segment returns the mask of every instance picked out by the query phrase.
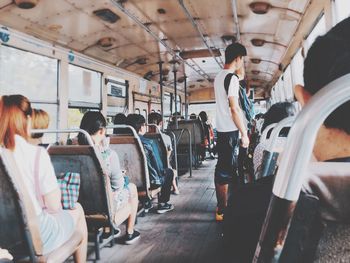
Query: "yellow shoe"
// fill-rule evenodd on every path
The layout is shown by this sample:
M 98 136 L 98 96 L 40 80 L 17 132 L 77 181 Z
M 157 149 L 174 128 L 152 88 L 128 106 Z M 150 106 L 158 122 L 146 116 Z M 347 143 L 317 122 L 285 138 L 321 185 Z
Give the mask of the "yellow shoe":
M 218 208 L 216 208 L 216 214 L 215 218 L 217 222 L 219 222 L 223 221 L 223 218 L 224 214 L 222 213 L 218 213 Z

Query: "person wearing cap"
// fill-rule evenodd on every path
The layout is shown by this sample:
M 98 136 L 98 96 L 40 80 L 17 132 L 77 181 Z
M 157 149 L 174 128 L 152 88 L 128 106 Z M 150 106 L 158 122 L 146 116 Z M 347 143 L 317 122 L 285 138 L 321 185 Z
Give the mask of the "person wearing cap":
M 243 121 L 243 115 L 239 103 L 239 82 L 241 75 L 236 73 L 244 73 L 244 63 L 243 58 L 247 53 L 245 47 L 238 43 L 228 45 L 225 51 L 225 65 L 223 70 L 219 72 L 214 81 L 214 85 L 216 104 L 216 112 L 217 144 L 218 160 L 216 165 L 214 178 L 217 200 L 216 221 L 222 221 L 224 210 L 227 204 L 228 186 L 230 183 L 236 184 L 238 181 L 237 168 L 237 164 L 239 137 L 241 137 L 241 143 L 243 147 L 247 148 L 249 144 L 249 139 L 247 133 L 247 129 Z

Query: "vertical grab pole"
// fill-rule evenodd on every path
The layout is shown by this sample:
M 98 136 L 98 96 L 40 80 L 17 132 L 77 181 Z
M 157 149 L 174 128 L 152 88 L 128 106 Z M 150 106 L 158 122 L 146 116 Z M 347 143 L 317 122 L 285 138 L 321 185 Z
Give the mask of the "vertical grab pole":
M 191 133 L 188 129 L 184 129 L 188 132 L 189 136 L 189 155 L 190 161 L 189 159 L 190 171 L 190 176 L 188 177 L 192 177 L 192 142 Z
M 161 95 L 160 93 L 161 101 L 161 109 L 162 123 L 164 123 L 164 105 L 163 100 L 164 100 L 163 83 L 163 77 L 162 64 L 164 63 L 163 61 L 159 61 L 158 63 L 159 67 L 159 76 L 160 80 L 159 78 L 160 91 Z
M 185 74 L 184 79 L 184 84 L 185 100 L 185 120 L 188 120 L 188 105 L 187 90 L 187 77 Z
M 177 75 L 177 69 L 174 67 L 173 71 L 174 75 L 174 88 L 175 104 L 175 126 L 177 130 L 178 128 L 178 124 L 177 107 L 177 77 L 176 79 Z

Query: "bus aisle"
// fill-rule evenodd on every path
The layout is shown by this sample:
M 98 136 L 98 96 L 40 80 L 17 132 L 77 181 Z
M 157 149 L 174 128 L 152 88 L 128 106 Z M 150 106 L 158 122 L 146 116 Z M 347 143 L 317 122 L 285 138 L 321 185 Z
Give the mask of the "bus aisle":
M 139 217 L 136 229 L 140 230 L 143 234 L 140 241 L 133 246 L 120 245 L 121 241 L 111 248 L 107 247 L 101 250 L 101 262 L 188 262 L 216 262 L 220 254 L 221 234 L 221 225 L 215 222 L 214 213 L 216 206 L 215 190 L 213 176 L 216 160 L 206 160 L 199 169 L 193 171 L 193 177 L 189 179 L 189 173 L 180 177 L 179 184 L 181 194 L 179 196 L 173 195 L 171 198 L 176 208 L 175 210 L 160 216 L 151 210 L 145 217 Z M 90 253 L 88 259 L 94 258 L 94 253 Z M 123 232 L 125 225 L 121 226 Z

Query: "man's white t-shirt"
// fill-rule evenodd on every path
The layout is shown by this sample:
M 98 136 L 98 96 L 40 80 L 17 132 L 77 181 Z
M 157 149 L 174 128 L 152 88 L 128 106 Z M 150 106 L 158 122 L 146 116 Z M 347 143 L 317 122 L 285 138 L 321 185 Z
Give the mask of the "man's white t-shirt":
M 237 76 L 233 75 L 230 82 L 229 88 L 227 94 L 224 86 L 224 82 L 226 75 L 233 72 L 224 69 L 217 75 L 214 81 L 214 86 L 216 102 L 216 128 L 218 132 L 227 132 L 234 131 L 238 129 L 233 120 L 230 109 L 228 99 L 229 96 L 235 97 L 239 98 L 239 80 Z

